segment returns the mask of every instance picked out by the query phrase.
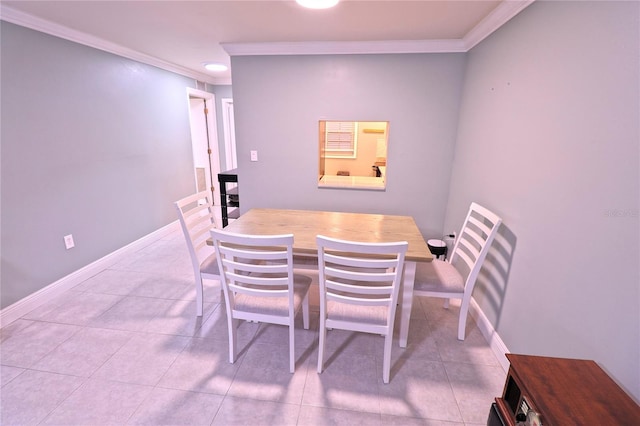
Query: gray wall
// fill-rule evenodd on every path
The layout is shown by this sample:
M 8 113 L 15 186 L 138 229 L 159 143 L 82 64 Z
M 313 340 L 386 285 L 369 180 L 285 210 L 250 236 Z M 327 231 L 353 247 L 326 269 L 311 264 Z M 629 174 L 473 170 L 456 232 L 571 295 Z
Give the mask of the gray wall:
M 490 279 L 484 279 L 473 295 L 511 352 L 566 357 L 593 359 L 640 400 L 640 345 L 639 202 L 640 182 L 639 169 L 640 114 L 639 61 L 639 2 L 536 2 L 469 53 L 446 225 L 453 226 L 461 221 L 470 201 L 477 200 L 501 214 L 505 224 L 498 246 L 501 251 Z M 512 260 L 505 268 L 504 258 Z
M 1 308 L 5 307 L 113 251 L 175 220 L 172 201 L 193 192 L 194 184 L 186 88 L 195 81 L 162 70 L 8 23 L 1 22 L 1 154 Z M 63 236 L 72 233 L 77 247 L 68 251 L 64 247 Z
M 241 212 L 256 207 L 290 208 L 381 213 L 413 216 L 422 232 L 429 236 L 441 236 L 448 190 L 465 60 L 465 54 L 409 54 L 405 55 L 369 55 L 232 57 L 232 66 Z M 389 121 L 387 187 L 385 192 L 318 188 L 318 121 L 322 119 L 361 121 Z M 258 150 L 259 162 L 250 162 L 250 150 Z

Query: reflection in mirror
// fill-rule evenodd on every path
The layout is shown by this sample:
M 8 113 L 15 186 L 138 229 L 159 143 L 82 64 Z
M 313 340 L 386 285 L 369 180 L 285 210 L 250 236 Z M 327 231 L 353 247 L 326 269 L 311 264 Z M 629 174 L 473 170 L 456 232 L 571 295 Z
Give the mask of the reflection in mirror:
M 321 120 L 319 124 L 319 174 L 318 187 L 327 188 L 347 188 L 382 190 L 386 188 L 388 129 L 389 123 L 385 121 L 355 121 Z

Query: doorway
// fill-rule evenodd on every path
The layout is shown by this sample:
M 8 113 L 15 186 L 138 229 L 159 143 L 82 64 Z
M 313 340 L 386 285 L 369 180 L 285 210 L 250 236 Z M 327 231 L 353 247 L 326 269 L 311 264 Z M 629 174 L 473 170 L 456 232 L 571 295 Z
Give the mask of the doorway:
M 220 172 L 220 161 L 215 109 L 214 94 L 196 89 L 187 88 L 193 159 L 195 191 L 199 192 L 205 190 L 211 191 L 214 208 L 214 214 L 217 225 L 221 223 L 221 214 L 219 194 L 220 190 L 217 176 Z
M 225 158 L 226 170 L 237 169 L 237 157 L 235 141 L 235 128 L 234 121 L 233 98 L 221 98 L 222 107 L 223 125 L 225 144 Z

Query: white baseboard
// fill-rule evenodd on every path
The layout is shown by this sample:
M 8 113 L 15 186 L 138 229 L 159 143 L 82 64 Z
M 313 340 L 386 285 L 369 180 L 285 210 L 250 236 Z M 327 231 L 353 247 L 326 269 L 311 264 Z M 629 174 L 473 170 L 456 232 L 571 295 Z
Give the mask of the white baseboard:
M 5 308 L 0 311 L 0 328 L 9 324 L 51 299 L 74 287 L 84 281 L 116 263 L 121 260 L 124 256 L 129 255 L 160 239 L 174 230 L 178 229 L 178 222 L 176 221 L 145 236 L 129 244 L 54 282 Z
M 475 320 L 478 327 L 490 346 L 490 347 L 504 370 L 507 374 L 510 364 L 505 354 L 510 352 L 498 334 L 493 327 L 493 326 L 480 308 L 476 301 L 472 298 L 471 300 L 470 313 Z

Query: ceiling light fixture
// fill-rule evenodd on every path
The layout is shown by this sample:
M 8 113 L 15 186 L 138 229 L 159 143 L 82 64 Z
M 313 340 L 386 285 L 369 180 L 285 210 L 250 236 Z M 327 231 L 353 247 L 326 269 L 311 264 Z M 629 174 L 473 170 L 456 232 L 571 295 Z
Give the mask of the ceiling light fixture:
M 207 70 L 215 72 L 223 72 L 228 70 L 228 68 L 226 65 L 219 63 L 205 63 L 204 65 Z
M 304 7 L 314 9 L 325 9 L 330 8 L 336 5 L 340 0 L 295 0 L 298 4 Z

